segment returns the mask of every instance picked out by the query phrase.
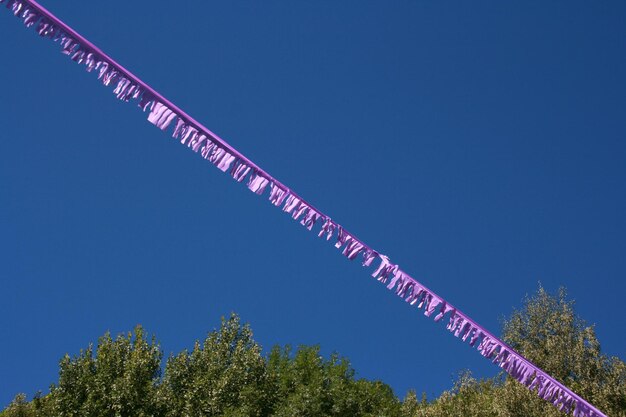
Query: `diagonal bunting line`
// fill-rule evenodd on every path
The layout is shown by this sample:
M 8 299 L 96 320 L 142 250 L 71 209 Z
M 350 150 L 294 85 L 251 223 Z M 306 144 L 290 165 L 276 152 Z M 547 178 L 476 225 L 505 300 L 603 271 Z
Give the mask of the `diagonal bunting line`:
M 62 47 L 61 52 L 79 64 L 84 65 L 87 71 L 96 73 L 104 85 L 113 87 L 113 93 L 122 101 L 135 101 L 143 111 L 148 113 L 148 120 L 162 130 L 169 130 L 173 137 L 213 164 L 223 172 L 228 172 L 237 182 L 244 182 L 251 191 L 260 195 L 267 194 L 270 202 L 292 216 L 310 231 L 318 225 L 319 231 L 318 236 L 336 240 L 335 246 L 351 261 L 361 255 L 363 267 L 372 267 L 373 262 L 377 260 L 377 266 L 371 275 L 411 305 L 415 305 L 436 322 L 446 318 L 448 322 L 446 328 L 458 338 L 475 348 L 483 356 L 502 368 L 512 377 L 558 408 L 577 417 L 607 417 L 602 412 L 545 372 L 445 300 L 403 271 L 386 256 L 374 250 L 246 157 L 229 144 L 149 86 L 43 7 L 33 0 L 0 0 L 15 16 L 20 17 L 27 28 L 34 28 L 39 35 L 58 43 Z

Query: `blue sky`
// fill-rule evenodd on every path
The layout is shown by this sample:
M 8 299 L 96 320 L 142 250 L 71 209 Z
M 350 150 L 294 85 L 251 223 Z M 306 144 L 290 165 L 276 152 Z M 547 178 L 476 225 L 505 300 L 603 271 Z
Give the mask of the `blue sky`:
M 621 1 L 439 2 L 190 1 L 176 9 L 163 0 L 110 3 L 42 0 L 42 4 L 178 105 L 356 235 L 498 335 L 502 319 L 541 283 L 550 291 L 566 285 L 581 317 L 594 324 L 605 353 L 626 357 L 625 325 L 621 318 L 626 277 L 626 101 L 626 3 Z M 190 347 L 233 310 L 252 326 L 257 340 L 266 350 L 275 344 L 320 344 L 324 353 L 336 351 L 350 358 L 360 376 L 388 382 L 401 397 L 410 387 L 434 397 L 447 388 L 458 371 L 469 368 L 477 376 L 494 376 L 498 369 L 398 298 L 293 220 L 154 128 L 135 107 L 121 102 L 89 75 L 3 10 L 0 16 L 1 106 L 0 181 L 0 407 L 17 393 L 44 390 L 57 378 L 58 359 L 67 352 L 75 354 L 106 331 L 125 332 L 140 323 L 157 336 L 166 354 Z

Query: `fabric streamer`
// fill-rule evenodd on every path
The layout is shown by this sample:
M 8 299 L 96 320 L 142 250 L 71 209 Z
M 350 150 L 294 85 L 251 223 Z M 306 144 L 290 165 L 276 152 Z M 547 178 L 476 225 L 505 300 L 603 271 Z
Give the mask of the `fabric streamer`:
M 33 0 L 0 0 L 3 5 L 22 21 L 27 28 L 33 28 L 38 35 L 59 44 L 63 53 L 90 72 L 94 72 L 104 85 L 112 87 L 116 97 L 124 102 L 135 101 L 143 112 L 148 112 L 147 120 L 162 130 L 170 130 L 173 137 L 224 172 L 228 172 L 238 182 L 244 182 L 251 191 L 259 195 L 267 195 L 270 202 L 292 216 L 310 231 L 318 227 L 318 236 L 335 241 L 335 246 L 347 259 L 354 260 L 361 254 L 363 267 L 373 268 L 372 276 L 411 305 L 423 310 L 425 316 L 432 317 L 435 322 L 445 321 L 447 330 L 505 371 L 512 377 L 542 398 L 550 402 L 560 410 L 578 417 L 598 417 L 606 415 L 535 365 L 442 298 L 403 271 L 386 256 L 371 248 L 244 156 L 225 141 L 185 113 Z

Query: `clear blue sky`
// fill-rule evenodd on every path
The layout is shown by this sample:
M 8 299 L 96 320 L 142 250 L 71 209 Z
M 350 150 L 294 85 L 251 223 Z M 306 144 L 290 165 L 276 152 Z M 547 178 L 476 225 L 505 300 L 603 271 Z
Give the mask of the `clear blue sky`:
M 626 292 L 626 1 L 556 1 L 500 2 L 366 1 L 190 1 L 177 8 L 162 0 L 137 0 L 122 3 L 42 0 L 42 4 L 253 160 L 480 323 L 499 334 L 501 320 L 541 283 L 550 291 L 566 285 L 582 317 L 594 324 L 605 353 L 626 357 L 623 305 Z M 56 380 L 58 359 L 67 352 L 74 354 L 108 330 L 114 333 L 131 330 L 138 322 L 156 334 L 166 354 L 188 348 L 233 310 L 250 323 L 260 344 L 320 344 L 324 353 L 336 351 L 349 357 L 360 376 L 386 381 L 402 397 L 409 388 L 437 396 L 464 367 L 481 376 L 495 375 L 498 369 L 372 280 L 365 271 L 260 198 L 154 128 L 135 107 L 120 102 L 94 78 L 59 53 L 57 47 L 23 28 L 11 14 L 3 10 L 0 14 L 0 107 L 0 406 L 6 405 L 17 391 L 31 395 Z

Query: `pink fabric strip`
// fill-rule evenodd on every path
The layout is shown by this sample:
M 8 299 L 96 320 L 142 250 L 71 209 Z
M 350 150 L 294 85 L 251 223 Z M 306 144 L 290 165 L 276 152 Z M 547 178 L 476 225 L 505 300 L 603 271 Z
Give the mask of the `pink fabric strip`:
M 97 70 L 98 78 L 107 86 L 111 85 L 117 97 L 125 102 L 136 98 L 142 111 L 149 111 L 148 120 L 164 131 L 174 125 L 173 136 L 195 152 L 201 151 L 202 156 L 226 173 L 232 165 L 231 176 L 240 183 L 249 175 L 247 185 L 250 190 L 262 195 L 270 183 L 271 187 L 270 203 L 281 207 L 295 219 L 302 217 L 301 224 L 311 231 L 319 218 L 324 220 L 318 235 L 330 240 L 334 235 L 337 249 L 343 247 L 342 254 L 352 260 L 362 253 L 364 266 L 369 268 L 375 259 L 381 261 L 372 276 L 410 304 L 424 310 L 424 314 L 429 318 L 435 312 L 434 321 L 438 322 L 448 315 L 447 329 L 464 342 L 469 339 L 469 345 L 476 348 L 481 354 L 505 370 L 515 379 L 560 409 L 567 412 L 573 411 L 575 416 L 594 417 L 607 417 L 602 412 L 543 371 L 446 301 L 401 270 L 386 257 L 368 246 L 255 164 L 223 140 L 153 89 L 33 0 L 0 0 L 10 10 L 23 21 L 26 27 L 33 27 L 40 36 L 49 38 L 61 45 L 63 53 L 79 64 L 84 64 L 87 71 Z

